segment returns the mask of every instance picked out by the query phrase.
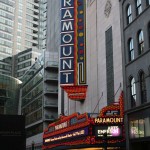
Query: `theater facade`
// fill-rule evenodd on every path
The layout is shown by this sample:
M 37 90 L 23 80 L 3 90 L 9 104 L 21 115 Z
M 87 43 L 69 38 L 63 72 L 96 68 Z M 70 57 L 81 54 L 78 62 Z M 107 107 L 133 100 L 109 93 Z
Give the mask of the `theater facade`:
M 92 117 L 92 114 L 88 113 L 81 114 L 77 113 L 75 113 L 69 116 L 62 116 L 57 120 L 51 124 L 49 124 L 48 128 L 44 130 L 43 139 L 43 145 L 42 149 L 45 150 L 57 150 L 78 149 L 96 149 L 117 149 L 124 150 L 125 148 L 125 139 L 124 118 L 124 114 L 123 109 L 124 111 L 123 102 L 123 92 L 120 96 L 119 101 L 118 103 L 114 103 L 111 105 L 104 107 L 97 116 L 98 117 Z

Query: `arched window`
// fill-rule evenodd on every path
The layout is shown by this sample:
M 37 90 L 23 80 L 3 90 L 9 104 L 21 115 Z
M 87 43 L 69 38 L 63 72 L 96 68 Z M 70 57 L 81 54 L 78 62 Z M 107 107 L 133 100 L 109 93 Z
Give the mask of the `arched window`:
M 127 24 L 131 23 L 132 21 L 132 11 L 130 3 L 127 7 Z
M 132 61 L 134 58 L 134 49 L 133 40 L 134 39 L 130 38 L 128 43 L 129 55 L 129 61 Z
M 150 0 L 146 0 L 147 6 L 150 5 Z
M 146 102 L 147 102 L 147 92 L 146 88 L 145 75 L 143 71 L 141 71 L 140 74 L 140 88 L 141 102 L 142 104 Z
M 137 15 L 141 14 L 142 10 L 142 7 L 141 0 L 136 0 L 136 11 Z
M 132 76 L 130 79 L 130 95 L 131 103 L 131 107 L 135 107 L 136 105 L 136 89 L 135 80 Z
M 138 44 L 139 54 L 141 54 L 144 50 L 144 38 L 143 31 L 141 29 L 138 33 Z

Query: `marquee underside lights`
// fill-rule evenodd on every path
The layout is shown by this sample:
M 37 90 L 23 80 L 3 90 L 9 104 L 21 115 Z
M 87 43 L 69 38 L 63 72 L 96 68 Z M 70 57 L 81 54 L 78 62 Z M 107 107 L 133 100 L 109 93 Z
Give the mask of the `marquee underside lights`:
M 85 23 L 85 0 L 62 0 L 61 3 L 61 31 L 60 35 L 61 35 L 60 56 L 60 86 L 68 93 L 68 97 L 71 99 L 76 100 L 81 100 L 85 99 L 86 95 L 87 88 L 86 81 L 86 38 L 86 33 L 85 28 L 86 30 Z M 71 90 L 68 89 L 71 88 Z
M 104 107 L 100 112 L 100 113 L 99 117 L 104 118 L 104 117 L 108 117 L 109 115 L 109 117 L 113 116 L 114 117 L 118 117 L 123 118 L 124 114 L 124 107 L 123 96 L 123 92 L 121 92 L 118 102 L 119 103 L 114 103 L 111 105 Z
M 66 92 L 68 93 L 68 97 L 73 100 L 84 100 L 86 97 L 87 86 L 65 86 L 63 87 Z

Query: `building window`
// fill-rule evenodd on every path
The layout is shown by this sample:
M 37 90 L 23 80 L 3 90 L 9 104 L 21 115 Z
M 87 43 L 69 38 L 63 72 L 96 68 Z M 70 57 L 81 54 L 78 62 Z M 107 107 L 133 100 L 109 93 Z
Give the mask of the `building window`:
M 132 14 L 131 5 L 128 5 L 127 10 L 127 24 L 131 23 L 132 21 Z
M 140 72 L 140 88 L 141 102 L 142 104 L 146 102 L 147 100 L 147 94 L 146 87 L 145 76 L 144 72 Z
M 150 4 L 150 0 L 146 0 L 147 6 L 149 6 Z
M 134 49 L 133 40 L 132 37 L 129 41 L 128 45 L 129 53 L 129 61 L 132 61 L 134 58 Z
M 136 113 L 134 116 L 130 117 L 132 119 L 128 119 L 130 120 L 129 123 L 129 128 L 130 128 L 129 130 L 130 134 L 130 138 L 135 139 L 135 138 L 148 137 L 150 136 L 150 117 L 145 115 L 143 116 L 140 115 L 145 113 L 143 112 L 139 111 L 141 112 Z M 133 118 L 138 118 L 136 119 L 132 120 L 134 119 Z
M 132 76 L 130 79 L 130 93 L 131 103 L 131 107 L 135 107 L 136 105 L 136 89 L 135 80 Z
M 137 15 L 141 14 L 142 10 L 142 7 L 141 0 L 136 0 L 136 11 Z
M 29 137 L 30 137 L 43 132 L 43 124 L 40 124 L 36 125 L 34 127 L 28 128 L 26 130 L 26 136 Z M 37 148 L 36 147 L 36 149 L 37 149 Z
M 148 28 L 148 37 L 149 45 L 148 45 L 150 49 L 150 23 L 149 21 Z
M 138 44 L 139 54 L 141 54 L 144 50 L 144 38 L 143 31 L 141 29 L 138 33 Z
M 111 27 L 105 32 L 106 46 L 106 74 L 107 90 L 107 103 L 108 105 L 113 103 L 114 99 L 114 70 L 113 55 L 113 40 L 112 27 Z

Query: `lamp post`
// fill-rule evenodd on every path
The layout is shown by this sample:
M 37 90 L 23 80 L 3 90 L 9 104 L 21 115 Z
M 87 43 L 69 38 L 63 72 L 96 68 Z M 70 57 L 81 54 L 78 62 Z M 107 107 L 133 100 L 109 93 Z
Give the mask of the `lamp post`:
M 33 140 L 32 142 L 32 150 L 34 150 L 34 144 L 35 144 Z
M 103 135 L 104 143 L 104 150 L 107 150 L 107 133 L 106 131 Z

